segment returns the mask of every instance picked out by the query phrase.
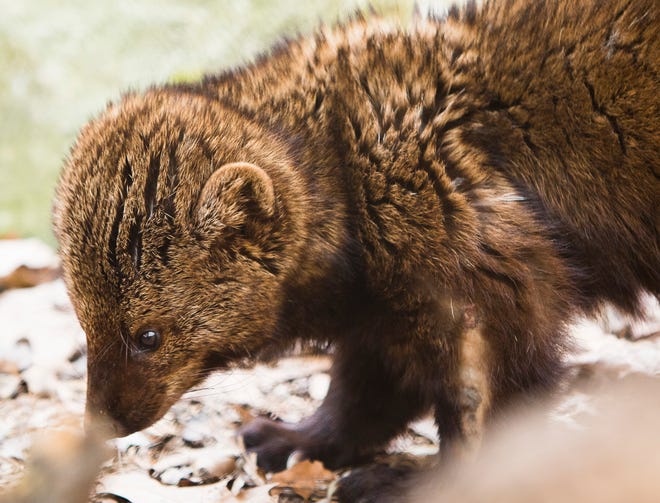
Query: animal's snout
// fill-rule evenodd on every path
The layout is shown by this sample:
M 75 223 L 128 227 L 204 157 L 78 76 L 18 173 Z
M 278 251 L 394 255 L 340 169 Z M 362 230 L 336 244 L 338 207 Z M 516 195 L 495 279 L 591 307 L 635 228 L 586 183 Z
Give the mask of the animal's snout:
M 85 432 L 91 435 L 98 436 L 104 439 L 107 439 L 119 437 L 126 435 L 122 426 L 115 420 L 103 411 L 103 409 L 88 406 L 85 412 L 84 423 Z

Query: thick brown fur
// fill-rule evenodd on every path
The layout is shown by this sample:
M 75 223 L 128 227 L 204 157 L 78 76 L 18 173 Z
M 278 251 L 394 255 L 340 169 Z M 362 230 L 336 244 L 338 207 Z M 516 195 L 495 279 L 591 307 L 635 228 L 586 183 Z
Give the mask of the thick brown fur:
M 660 188 L 660 26 L 657 1 L 499 0 L 452 10 L 443 20 L 420 20 L 407 32 L 378 19 L 362 19 L 286 44 L 253 64 L 191 85 L 168 85 L 125 96 L 84 128 L 64 168 L 57 192 L 54 218 L 67 285 L 89 342 L 88 413 L 111 417 L 122 434 L 142 428 L 161 417 L 180 395 L 214 369 L 286 346 L 297 339 L 330 341 L 336 350 L 332 385 L 320 410 L 298 426 L 260 421 L 244 430 L 245 441 L 265 468 L 280 469 L 294 449 L 334 467 L 359 462 L 403 429 L 409 420 L 433 405 L 444 445 L 459 445 L 469 433 L 462 415 L 480 405 L 495 411 L 517 398 L 552 388 L 561 373 L 561 357 L 570 346 L 565 327 L 576 314 L 591 313 L 606 300 L 634 314 L 642 291 L 660 294 L 659 207 Z M 481 342 L 479 367 L 488 386 L 476 399 L 466 401 L 462 365 L 467 335 Z M 140 349 L 138 336 L 148 329 L 160 332 L 163 341 L 156 350 Z

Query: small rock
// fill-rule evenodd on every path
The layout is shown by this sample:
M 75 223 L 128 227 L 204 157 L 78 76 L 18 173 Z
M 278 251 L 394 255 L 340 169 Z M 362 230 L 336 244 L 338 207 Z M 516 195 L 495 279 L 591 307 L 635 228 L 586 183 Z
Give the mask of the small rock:
M 294 395 L 300 397 L 309 397 L 309 378 L 304 377 L 302 378 L 295 379 L 289 382 L 282 383 L 276 386 L 270 396 L 283 400 L 287 399 L 289 396 Z
M 209 430 L 209 425 L 208 418 L 204 417 L 191 420 L 187 423 L 185 428 L 182 434 L 182 438 L 185 444 L 191 447 L 198 448 L 203 447 L 207 441 L 211 438 L 211 433 Z
M 21 372 L 29 368 L 32 364 L 32 350 L 30 342 L 25 337 L 19 339 L 12 345 L 4 350 L 3 361 L 6 361 L 9 365 L 13 363 L 20 373 Z
M 78 346 L 59 367 L 57 376 L 63 380 L 74 380 L 83 378 L 86 374 L 87 368 L 87 353 L 85 345 Z
M 437 426 L 432 416 L 427 416 L 413 422 L 409 425 L 409 429 L 417 435 L 421 437 L 425 438 L 438 445 L 439 440 Z
M 131 447 L 135 447 L 140 448 L 149 447 L 153 443 L 151 438 L 142 432 L 137 432 L 122 438 L 118 438 L 114 440 L 115 445 L 117 449 L 121 452 L 125 452 Z
M 27 387 L 25 383 L 19 375 L 4 374 L 0 374 L 0 400 L 10 399 L 14 399 L 20 394 L 27 391 Z
M 192 477 L 193 473 L 189 466 L 185 466 L 181 467 L 171 467 L 160 473 L 156 478 L 162 483 L 166 485 L 180 485 L 182 480 L 188 480 Z
M 68 358 L 68 361 L 72 363 L 77 361 L 83 358 L 86 358 L 87 351 L 85 346 L 80 346 L 74 350 Z
M 0 445 L 0 457 L 8 458 L 12 458 L 23 462 L 26 458 L 27 453 L 32 443 L 32 440 L 29 434 L 21 434 L 23 435 L 14 436 L 3 441 Z
M 294 389 L 287 384 L 277 384 L 272 390 L 269 395 L 272 399 L 279 400 L 283 400 L 287 398 L 292 394 L 296 394 Z
M 237 496 L 246 485 L 246 481 L 242 476 L 238 475 L 237 477 L 233 479 L 228 482 L 227 487 L 231 492 L 232 495 Z
M 189 450 L 185 450 L 185 452 L 179 452 L 169 455 L 161 457 L 151 468 L 150 473 L 154 476 L 159 477 L 161 473 L 172 468 L 188 467 L 192 464 L 193 456 Z
M 331 379 L 329 375 L 325 373 L 319 373 L 312 375 L 309 379 L 309 393 L 310 397 L 316 400 L 323 400 L 327 394 L 330 384 Z
M 48 398 L 55 397 L 59 394 L 57 392 L 58 380 L 54 374 L 55 372 L 51 369 L 39 366 L 33 366 L 22 373 L 23 378 L 27 384 L 29 392 L 42 398 Z
M 237 456 L 218 453 L 214 448 L 213 451 L 209 450 L 203 454 L 195 457 L 193 467 L 195 473 L 199 473 L 202 478 L 208 482 L 212 479 L 220 479 L 230 474 L 236 470 L 236 460 Z
M 236 458 L 227 456 L 223 458 L 216 461 L 216 463 L 209 467 L 208 474 L 215 477 L 221 478 L 232 473 L 236 468 Z

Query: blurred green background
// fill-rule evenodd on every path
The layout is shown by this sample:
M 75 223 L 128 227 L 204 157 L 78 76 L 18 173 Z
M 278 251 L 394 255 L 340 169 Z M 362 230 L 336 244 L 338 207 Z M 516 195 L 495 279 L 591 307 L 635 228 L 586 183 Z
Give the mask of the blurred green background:
M 152 83 L 197 79 L 203 74 L 249 61 L 284 35 L 311 33 L 320 22 L 332 23 L 370 5 L 383 14 L 397 17 L 405 23 L 412 13 L 414 0 L 327 0 L 303 2 L 298 0 L 269 1 L 264 0 L 0 0 L 0 235 L 37 236 L 54 245 L 50 227 L 50 203 L 59 168 L 80 126 L 126 89 L 142 89 Z M 422 12 L 430 10 L 441 11 L 447 1 L 416 2 Z

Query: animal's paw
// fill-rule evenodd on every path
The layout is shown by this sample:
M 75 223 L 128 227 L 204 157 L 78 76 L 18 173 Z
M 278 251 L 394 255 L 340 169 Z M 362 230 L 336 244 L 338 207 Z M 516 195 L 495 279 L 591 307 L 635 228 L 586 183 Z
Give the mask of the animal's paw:
M 414 470 L 407 468 L 394 468 L 384 465 L 370 465 L 353 470 L 346 476 L 341 479 L 335 495 L 340 503 L 402 503 L 407 501 L 406 497 L 412 487 L 411 480 Z
M 240 430 L 246 450 L 257 453 L 257 463 L 263 470 L 276 472 L 285 469 L 290 455 L 295 454 L 296 461 L 307 459 L 322 461 L 326 468 L 332 470 L 362 462 L 369 458 L 370 453 L 358 451 L 355 440 L 333 431 L 330 425 L 326 424 L 323 417 L 316 415 L 299 424 L 291 424 L 263 419 L 256 419 Z
M 262 469 L 272 472 L 282 471 L 286 468 L 288 458 L 294 452 L 300 453 L 301 458 L 305 458 L 304 447 L 304 435 L 299 432 L 294 425 L 259 418 L 249 423 L 239 431 L 245 447 L 248 452 L 255 452 L 257 456 L 257 463 Z

